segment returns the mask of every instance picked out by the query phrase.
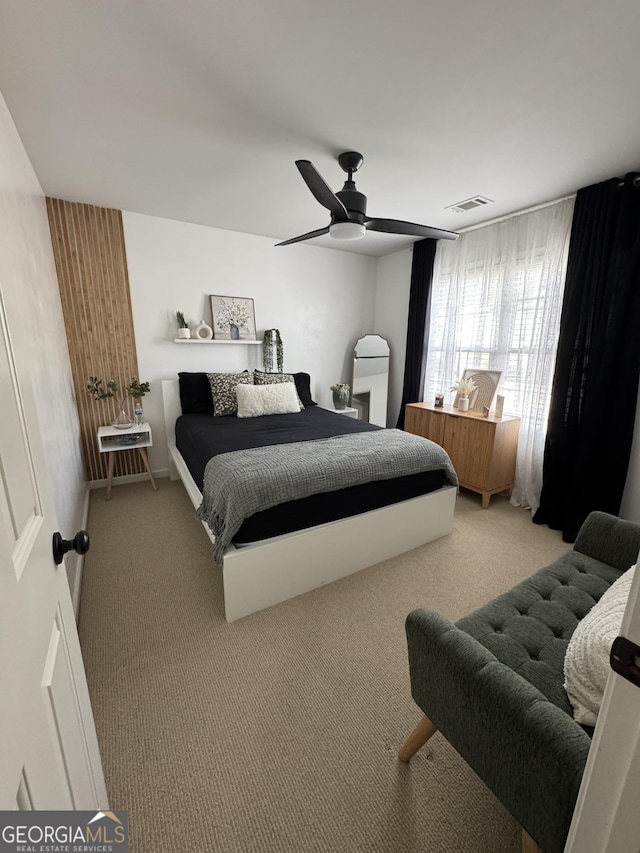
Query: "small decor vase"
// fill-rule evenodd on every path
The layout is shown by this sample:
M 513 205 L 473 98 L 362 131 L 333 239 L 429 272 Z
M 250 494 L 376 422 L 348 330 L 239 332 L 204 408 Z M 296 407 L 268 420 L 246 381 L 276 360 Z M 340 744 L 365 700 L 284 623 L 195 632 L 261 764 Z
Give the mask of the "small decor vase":
M 213 330 L 202 319 L 200 323 L 194 328 L 194 335 L 197 339 L 204 340 L 211 340 L 213 337 Z
M 469 410 L 469 397 L 466 395 L 460 395 L 458 401 L 458 407 L 459 411 L 465 412 Z
M 230 327 L 230 336 L 231 340 L 239 340 L 240 336 L 240 331 L 238 326 L 236 325 L 231 324 Z
M 332 391 L 332 396 L 334 408 L 337 410 L 344 410 L 348 404 L 349 394 L 349 388 L 339 388 Z
M 124 404 L 124 399 L 118 405 L 118 413 L 116 419 L 112 422 L 112 426 L 118 429 L 127 429 L 132 427 L 134 423 L 129 414 L 126 410 Z
M 181 339 L 190 339 L 191 335 L 190 329 L 188 328 L 179 328 L 178 331 L 178 338 Z

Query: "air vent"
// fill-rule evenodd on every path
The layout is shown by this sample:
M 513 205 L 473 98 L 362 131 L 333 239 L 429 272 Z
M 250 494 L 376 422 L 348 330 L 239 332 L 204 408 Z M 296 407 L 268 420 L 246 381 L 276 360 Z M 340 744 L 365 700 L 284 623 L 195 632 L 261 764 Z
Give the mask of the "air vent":
M 456 212 L 466 212 L 479 207 L 492 203 L 494 200 L 478 195 L 477 196 L 470 198 L 446 207 L 445 209 L 452 210 Z

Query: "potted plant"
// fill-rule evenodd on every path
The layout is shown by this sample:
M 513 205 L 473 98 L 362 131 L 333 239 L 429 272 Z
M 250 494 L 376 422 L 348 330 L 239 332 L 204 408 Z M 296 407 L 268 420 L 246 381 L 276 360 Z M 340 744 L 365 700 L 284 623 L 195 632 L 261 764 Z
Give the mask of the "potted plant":
M 151 391 L 149 382 L 140 383 L 136 377 L 132 377 L 129 384 L 119 391 L 117 382 L 112 379 L 107 380 L 105 389 L 102 379 L 94 376 L 89 376 L 85 391 L 96 400 L 104 400 L 112 397 L 117 400 L 116 406 L 117 414 L 116 419 L 112 422 L 113 426 L 119 429 L 129 428 L 135 424 L 125 407 L 126 402 L 128 398 L 139 400 Z
M 458 397 L 457 406 L 460 411 L 468 411 L 469 407 L 469 395 L 475 391 L 477 386 L 475 384 L 472 379 L 465 379 L 463 378 L 451 387 L 449 391 L 456 391 Z
M 350 387 L 347 383 L 337 383 L 329 387 L 332 392 L 333 403 L 335 410 L 344 410 L 348 404 Z
M 178 324 L 178 339 L 190 339 L 191 333 L 187 322 L 182 311 L 176 311 L 176 316 Z
M 274 347 L 276 352 L 276 356 L 277 372 L 283 373 L 283 346 L 281 337 L 278 329 L 269 329 L 264 331 L 263 344 L 263 367 L 265 372 L 273 372 L 273 361 Z

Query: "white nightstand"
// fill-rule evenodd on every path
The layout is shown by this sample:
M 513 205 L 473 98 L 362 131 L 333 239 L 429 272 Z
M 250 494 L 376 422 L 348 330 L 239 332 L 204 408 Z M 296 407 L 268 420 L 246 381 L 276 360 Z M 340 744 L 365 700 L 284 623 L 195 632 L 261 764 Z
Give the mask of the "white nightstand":
M 150 478 L 154 491 L 158 491 L 149 463 L 146 448 L 152 446 L 152 435 L 150 426 L 146 422 L 141 425 L 135 425 L 127 429 L 118 429 L 112 426 L 102 426 L 98 428 L 97 436 L 99 453 L 110 453 L 108 460 L 107 500 L 110 500 L 115 457 L 113 452 L 132 449 L 137 449 Z
M 331 406 L 324 406 L 320 407 L 323 408 L 334 413 L 344 415 L 351 418 L 358 419 L 358 410 L 351 407 L 347 407 L 341 410 L 336 409 Z

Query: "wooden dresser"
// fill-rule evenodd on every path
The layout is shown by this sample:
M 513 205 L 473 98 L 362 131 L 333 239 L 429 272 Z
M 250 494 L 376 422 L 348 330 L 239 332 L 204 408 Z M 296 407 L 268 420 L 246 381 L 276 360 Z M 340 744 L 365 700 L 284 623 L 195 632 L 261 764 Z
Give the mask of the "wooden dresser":
M 486 418 L 478 411 L 461 412 L 451 406 L 436 409 L 432 403 L 413 403 L 406 406 L 405 415 L 405 431 L 430 439 L 443 447 L 450 457 L 458 476 L 461 486 L 482 494 L 482 508 L 489 508 L 491 495 L 502 492 L 511 493 L 514 481 L 520 417 L 504 416 L 500 419 L 491 416 Z

